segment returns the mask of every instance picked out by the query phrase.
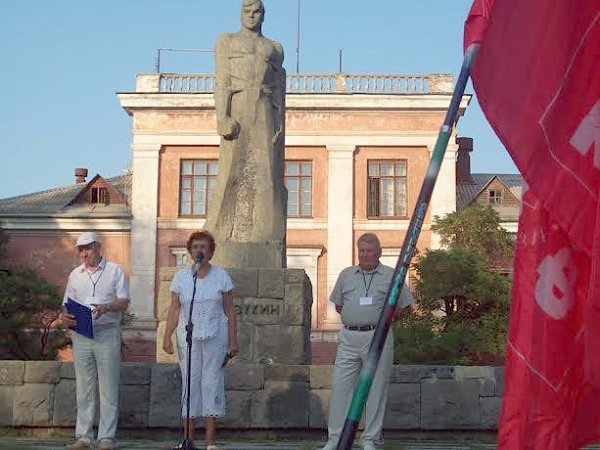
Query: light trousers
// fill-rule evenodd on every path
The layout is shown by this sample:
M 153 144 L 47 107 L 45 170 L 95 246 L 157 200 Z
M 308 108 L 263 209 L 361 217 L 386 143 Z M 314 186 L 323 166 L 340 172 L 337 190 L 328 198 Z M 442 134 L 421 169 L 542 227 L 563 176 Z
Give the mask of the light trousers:
M 193 339 L 192 344 L 190 389 L 191 387 L 190 406 L 190 418 L 203 417 L 221 417 L 225 415 L 225 392 L 223 363 L 228 349 L 228 331 L 226 327 L 222 327 L 218 331 L 216 336 L 208 339 L 201 340 Z M 182 381 L 181 412 L 181 418 L 187 418 L 187 344 L 184 331 L 178 330 L 177 335 L 177 344 Z
M 93 430 L 95 415 L 97 407 L 97 391 L 100 399 L 100 411 L 97 440 L 106 439 L 115 439 L 118 417 L 119 383 L 120 370 L 121 332 L 120 327 L 117 326 L 95 333 L 95 339 L 90 339 L 77 333 L 72 332 L 73 354 L 76 383 L 77 416 L 75 433 L 77 438 L 84 436 L 94 440 Z
M 339 440 L 362 365 L 366 362 L 367 354 L 375 331 L 353 331 L 342 328 L 340 332 L 334 369 L 333 368 L 331 395 L 329 405 L 328 434 L 328 443 L 335 447 Z M 366 405 L 365 418 L 365 427 L 361 436 L 361 443 L 373 443 L 379 441 L 383 424 L 386 404 L 389 379 L 393 363 L 394 347 L 392 330 L 390 330 L 383 348 L 380 360 L 373 379 Z

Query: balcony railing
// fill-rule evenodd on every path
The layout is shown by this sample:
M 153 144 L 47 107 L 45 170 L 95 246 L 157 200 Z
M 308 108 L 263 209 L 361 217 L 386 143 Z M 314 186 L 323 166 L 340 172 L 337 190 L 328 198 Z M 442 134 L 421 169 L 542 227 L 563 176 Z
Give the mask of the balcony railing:
M 416 75 L 394 74 L 350 74 L 338 73 L 336 74 L 292 74 L 287 76 L 287 84 L 286 89 L 288 94 L 420 94 L 431 94 L 452 93 L 452 74 L 434 74 Z M 184 93 L 213 93 L 215 84 L 214 74 L 184 73 L 162 73 L 158 74 L 138 74 L 137 92 Z

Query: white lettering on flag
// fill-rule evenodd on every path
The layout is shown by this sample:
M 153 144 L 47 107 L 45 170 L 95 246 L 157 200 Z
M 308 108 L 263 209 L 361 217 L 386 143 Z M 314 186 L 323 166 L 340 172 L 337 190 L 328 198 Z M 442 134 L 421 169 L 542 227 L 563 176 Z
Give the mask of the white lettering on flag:
M 600 169 L 600 100 L 598 100 L 581 122 L 572 137 L 570 143 L 580 154 L 585 155 L 595 144 L 594 159 L 594 165 Z
M 576 276 L 576 267 L 569 248 L 562 248 L 554 256 L 548 255 L 543 259 L 538 267 L 537 272 L 539 275 L 535 288 L 535 299 L 540 308 L 550 316 L 555 319 L 562 319 L 567 313 L 573 301 L 573 288 Z

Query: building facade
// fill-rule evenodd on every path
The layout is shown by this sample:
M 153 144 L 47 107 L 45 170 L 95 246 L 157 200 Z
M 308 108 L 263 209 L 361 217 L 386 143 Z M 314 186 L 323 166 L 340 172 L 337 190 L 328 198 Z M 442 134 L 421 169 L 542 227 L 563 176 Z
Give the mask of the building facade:
M 470 205 L 475 204 L 492 207 L 499 215 L 502 227 L 515 236 L 517 232 L 521 198 L 523 193 L 524 182 L 521 174 L 475 173 L 471 172 L 470 154 L 473 150 L 473 138 L 461 137 L 456 139 L 458 146 L 456 168 L 456 209 L 460 210 Z
M 312 329 L 316 331 L 338 330 L 340 318 L 327 299 L 340 270 L 357 260 L 353 244 L 360 233 L 368 231 L 376 232 L 382 240 L 385 262 L 394 264 L 403 241 L 433 147 L 451 97 L 452 79 L 450 75 L 427 75 L 423 76 L 334 74 L 330 75 L 288 75 L 288 92 L 286 100 L 286 183 L 288 188 L 287 267 L 305 268 L 313 285 Z M 183 263 L 185 237 L 192 231 L 203 227 L 206 213 L 210 206 L 210 189 L 215 180 L 219 148 L 212 92 L 213 75 L 143 74 L 137 76 L 136 92 L 118 94 L 122 106 L 133 118 L 133 157 L 131 253 L 131 285 L 133 298 L 147 299 L 135 314 L 152 319 L 159 268 Z M 455 209 L 455 145 L 451 145 L 445 158 L 418 246 L 421 251 L 438 244 L 429 230 L 432 215 L 443 215 Z M 471 97 L 465 95 L 460 110 L 462 115 Z
M 313 286 L 312 326 L 314 342 L 330 342 L 339 328 L 339 317 L 327 299 L 339 273 L 344 267 L 357 262 L 354 243 L 359 235 L 367 231 L 377 233 L 383 245 L 383 262 L 393 266 L 397 260 L 439 130 L 450 102 L 452 87 L 452 75 L 368 75 L 333 74 L 329 75 L 289 75 L 287 81 L 285 179 L 288 190 L 287 267 L 305 269 Z M 131 184 L 122 188 L 121 216 L 100 216 L 115 205 L 91 204 L 93 180 L 69 194 L 56 214 L 64 214 L 75 197 L 86 199 L 89 216 L 78 216 L 74 210 L 69 223 L 48 218 L 49 214 L 38 215 L 36 221 L 14 222 L 18 211 L 5 208 L 13 199 L 0 201 L 0 224 L 11 232 L 13 254 L 27 254 L 27 242 L 20 237 L 37 233 L 61 244 L 60 251 L 67 251 L 75 234 L 85 229 L 98 229 L 105 240 L 107 255 L 127 268 L 130 277 L 132 309 L 137 319 L 130 337 L 139 344 L 139 358 L 149 352 L 156 337 L 156 300 L 160 285 L 160 268 L 186 264 L 185 240 L 191 232 L 202 228 L 210 206 L 210 192 L 216 178 L 219 147 L 212 91 L 214 83 L 213 74 L 154 74 L 138 74 L 135 91 L 117 94 L 122 106 L 132 118 L 132 174 L 128 176 Z M 456 154 L 459 146 L 451 138 L 417 246 L 420 252 L 440 244 L 430 230 L 432 216 L 442 216 L 456 209 Z M 465 94 L 460 104 L 459 117 L 463 114 L 471 98 Z M 113 244 L 123 249 L 120 255 L 114 255 Z

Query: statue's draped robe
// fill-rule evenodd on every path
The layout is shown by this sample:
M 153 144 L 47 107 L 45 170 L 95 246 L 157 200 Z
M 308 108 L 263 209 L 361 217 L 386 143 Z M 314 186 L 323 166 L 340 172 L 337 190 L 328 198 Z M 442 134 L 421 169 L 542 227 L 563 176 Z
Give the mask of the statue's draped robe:
M 286 193 L 284 182 L 284 155 L 285 73 L 282 67 L 283 50 L 280 44 L 260 36 L 251 36 L 240 33 L 220 35 L 215 46 L 216 71 L 215 106 L 218 122 L 228 121 L 228 116 L 240 124 L 239 134 L 231 140 L 221 137 L 217 182 L 209 204 L 208 216 L 205 227 L 213 233 L 219 245 L 216 256 L 220 264 L 229 267 L 245 267 L 251 264 L 257 267 L 285 267 Z

